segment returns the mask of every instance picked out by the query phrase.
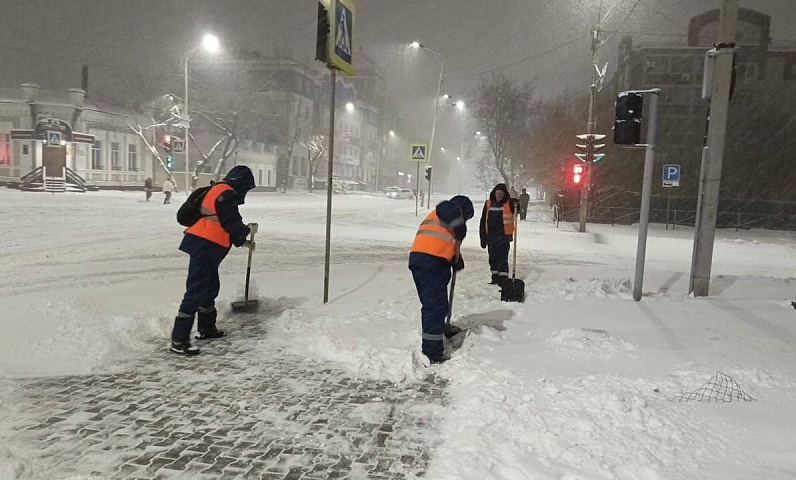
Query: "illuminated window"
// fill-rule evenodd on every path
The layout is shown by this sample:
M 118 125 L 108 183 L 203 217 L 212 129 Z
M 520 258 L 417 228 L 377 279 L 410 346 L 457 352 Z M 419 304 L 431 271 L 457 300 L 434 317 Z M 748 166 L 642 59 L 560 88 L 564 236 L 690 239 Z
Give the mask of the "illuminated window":
M 0 164 L 4 164 L 7 165 L 11 164 L 10 134 L 0 134 Z

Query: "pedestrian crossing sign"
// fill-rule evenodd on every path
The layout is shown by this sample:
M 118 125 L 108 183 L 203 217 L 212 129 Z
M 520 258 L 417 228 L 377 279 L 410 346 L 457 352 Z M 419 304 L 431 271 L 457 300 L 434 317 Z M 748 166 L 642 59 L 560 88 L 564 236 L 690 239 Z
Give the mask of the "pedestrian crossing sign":
M 46 135 L 47 141 L 46 145 L 50 147 L 60 147 L 62 140 L 62 133 L 59 131 L 47 130 Z
M 416 162 L 427 162 L 427 144 L 411 144 L 411 160 L 409 161 Z
M 354 49 L 354 9 L 353 0 L 334 0 L 331 2 L 330 27 L 330 34 L 329 39 L 332 44 L 330 50 L 330 63 L 333 68 L 340 70 L 350 75 L 354 75 L 353 55 Z

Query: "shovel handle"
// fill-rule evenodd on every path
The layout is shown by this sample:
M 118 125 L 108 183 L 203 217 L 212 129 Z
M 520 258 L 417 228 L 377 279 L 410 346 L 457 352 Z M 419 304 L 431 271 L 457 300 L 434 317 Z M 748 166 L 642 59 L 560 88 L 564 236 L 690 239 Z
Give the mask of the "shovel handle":
M 252 262 L 253 250 L 252 248 L 249 248 L 247 268 L 246 273 L 245 284 L 244 301 L 248 302 L 249 298 L 249 294 L 250 276 Z M 250 242 L 254 243 L 254 239 L 255 233 L 257 229 L 255 228 L 251 230 Z
M 452 316 L 452 312 L 455 286 L 456 280 L 456 276 L 457 272 L 454 268 L 452 272 L 450 291 L 449 296 L 449 305 L 448 312 L 446 320 L 446 324 L 450 324 Z

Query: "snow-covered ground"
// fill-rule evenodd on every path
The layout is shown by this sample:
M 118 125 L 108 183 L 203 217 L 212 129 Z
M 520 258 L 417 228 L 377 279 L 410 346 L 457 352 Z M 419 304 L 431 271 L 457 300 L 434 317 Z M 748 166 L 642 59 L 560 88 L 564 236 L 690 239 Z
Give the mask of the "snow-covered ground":
M 458 276 L 453 323 L 471 327 L 471 333 L 451 361 L 432 370 L 448 379 L 449 405 L 427 413 L 441 420 L 426 478 L 433 479 L 786 479 L 796 477 L 796 313 L 790 305 L 796 286 L 796 235 L 788 232 L 718 231 L 710 299 L 686 296 L 693 230 L 650 228 L 643 301 L 635 303 L 630 295 L 636 245 L 636 227 L 590 225 L 585 235 L 566 223 L 555 229 L 544 206 L 538 206 L 519 228 L 518 275 L 527 281 L 526 304 L 500 303 L 498 290 L 488 284 L 487 254 L 478 245 L 476 217 L 462 249 L 467 268 Z M 176 249 L 182 233 L 174 218 L 181 196 L 168 206 L 143 202 L 143 193 L 115 192 L 50 195 L 1 190 L 0 195 L 0 301 L 3 307 L 0 317 L 0 403 L 13 378 L 114 370 L 120 362 L 151 350 L 151 338 L 167 338 L 184 286 L 187 257 Z M 405 260 L 418 223 L 413 201 L 362 195 L 334 196 L 330 304 L 322 303 L 324 244 L 325 195 L 291 194 L 252 194 L 242 211 L 245 220 L 261 223 L 253 277 L 258 296 L 294 305 L 274 321 L 260 347 L 330 362 L 363 377 L 413 383 L 423 380 L 411 359 L 420 342 L 419 304 Z M 679 401 L 679 395 L 698 390 L 721 371 L 755 400 L 713 403 Z M 235 328 L 227 306 L 242 294 L 246 255 L 238 249 L 222 264 L 221 323 Z M 0 472 L 13 470 L 13 460 L 0 448 Z

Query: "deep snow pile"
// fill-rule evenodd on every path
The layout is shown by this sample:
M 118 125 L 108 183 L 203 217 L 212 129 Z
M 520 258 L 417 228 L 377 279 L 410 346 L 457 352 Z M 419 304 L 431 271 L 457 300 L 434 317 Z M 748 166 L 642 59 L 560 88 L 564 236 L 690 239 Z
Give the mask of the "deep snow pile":
M 593 479 L 794 478 L 796 470 L 796 351 L 795 313 L 788 302 L 794 292 L 794 236 L 790 233 L 719 231 L 714 258 L 712 298 L 687 298 L 692 230 L 681 228 L 673 232 L 652 226 L 642 302 L 630 298 L 636 228 L 590 225 L 588 235 L 551 224 L 546 208 L 538 207 L 520 227 L 518 274 L 528 282 L 525 304 L 505 304 L 488 281 L 486 254 L 478 245 L 475 221 L 463 249 L 467 267 L 458 278 L 453 321 L 472 330 L 451 361 L 430 371 L 449 379 L 448 407 L 427 412 L 443 419 L 442 430 L 433 434 L 434 453 L 427 479 Z M 0 319 L 5 335 L 0 340 L 0 372 L 12 376 L 83 372 L 112 367 L 115 360 L 139 355 L 152 338 L 166 338 L 183 289 L 187 258 L 176 250 L 181 233 L 173 218 L 177 205 L 145 204 L 139 194 L 106 192 L 55 197 L 0 190 L 0 201 L 13 207 L 0 220 L 4 233 L 0 245 L 6 252 L 0 296 L 7 313 Z M 330 304 L 322 304 L 324 197 L 319 195 L 254 194 L 243 209 L 244 218 L 262 224 L 253 276 L 260 296 L 284 306 L 282 314 L 269 318 L 269 334 L 260 345 L 332 362 L 362 376 L 414 383 L 426 376 L 411 360 L 420 343 L 419 303 L 405 262 L 418 221 L 412 202 L 365 196 L 335 197 Z M 756 401 L 721 405 L 676 402 L 676 396 L 702 386 L 718 369 L 734 378 Z M 223 307 L 240 294 L 246 255 L 234 251 L 222 266 L 222 316 L 234 333 L 234 320 Z

